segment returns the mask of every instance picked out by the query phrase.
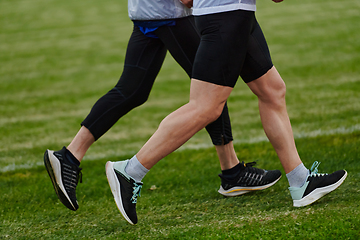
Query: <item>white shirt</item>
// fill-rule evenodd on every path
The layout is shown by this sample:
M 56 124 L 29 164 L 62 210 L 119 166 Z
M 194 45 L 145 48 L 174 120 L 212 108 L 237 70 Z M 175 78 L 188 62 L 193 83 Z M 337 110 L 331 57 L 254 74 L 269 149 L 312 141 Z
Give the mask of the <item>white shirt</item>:
M 128 13 L 131 20 L 146 20 L 144 21 L 152 20 L 156 20 L 173 19 L 185 17 L 191 15 L 192 10 L 188 8 L 184 5 L 178 0 L 128 0 Z
M 203 15 L 217 13 L 231 11 L 236 10 L 240 10 L 256 11 L 256 0 L 194 0 L 193 3 L 193 15 L 197 16 L 199 15 Z

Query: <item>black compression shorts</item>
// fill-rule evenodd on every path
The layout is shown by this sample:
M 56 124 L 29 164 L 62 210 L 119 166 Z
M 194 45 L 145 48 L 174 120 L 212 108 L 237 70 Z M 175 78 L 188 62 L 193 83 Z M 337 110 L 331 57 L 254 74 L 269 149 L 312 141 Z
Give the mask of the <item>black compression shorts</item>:
M 196 29 L 193 17 L 175 19 L 176 26 L 164 26 L 160 27 L 154 32 L 159 38 L 153 38 L 145 36 L 139 29 L 139 27 L 135 26 L 129 41 L 126 54 L 123 72 L 118 82 L 113 89 L 108 92 L 97 101 L 89 114 L 82 123 L 92 134 L 96 140 L 109 130 L 117 121 L 131 110 L 147 101 L 149 95 L 156 77 L 162 66 L 167 50 L 191 78 L 194 58 L 200 41 L 200 37 Z M 222 115 L 215 121 L 206 127 L 214 145 L 219 145 L 226 144 L 233 140 L 230 121 L 226 103 Z
M 199 16 L 195 17 L 196 25 L 201 35 L 201 40 L 194 63 L 192 78 L 224 86 L 234 87 L 239 76 L 247 83 L 252 81 L 262 76 L 273 66 L 266 41 L 261 29 L 255 17 L 255 13 L 251 11 L 238 10 L 226 12 Z

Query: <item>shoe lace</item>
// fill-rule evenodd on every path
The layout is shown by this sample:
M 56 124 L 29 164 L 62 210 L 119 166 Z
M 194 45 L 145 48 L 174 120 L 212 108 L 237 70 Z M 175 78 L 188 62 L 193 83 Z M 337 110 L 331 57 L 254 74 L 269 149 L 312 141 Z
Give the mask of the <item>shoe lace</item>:
M 137 197 L 140 196 L 142 185 L 138 185 L 138 184 L 134 182 L 133 193 L 133 195 L 131 199 L 129 199 L 133 202 L 131 203 L 137 203 Z
M 245 171 L 245 175 L 239 179 L 241 181 L 249 185 L 260 184 L 261 184 L 263 179 L 264 173 L 262 169 L 252 167 L 258 163 L 255 161 L 252 162 L 246 163 L 242 162 L 246 170 Z
M 310 170 L 311 173 L 310 176 L 323 176 L 328 174 L 326 173 L 318 173 L 318 166 L 319 166 L 321 162 L 315 161 L 312 166 Z
M 242 164 L 246 167 L 252 167 L 258 163 L 255 161 L 252 162 L 246 163 L 242 162 Z
M 246 173 L 247 172 L 258 175 L 263 175 L 263 170 L 258 168 L 252 167 L 258 163 L 255 161 L 252 162 L 246 163 L 242 162 L 242 163 L 246 169 Z

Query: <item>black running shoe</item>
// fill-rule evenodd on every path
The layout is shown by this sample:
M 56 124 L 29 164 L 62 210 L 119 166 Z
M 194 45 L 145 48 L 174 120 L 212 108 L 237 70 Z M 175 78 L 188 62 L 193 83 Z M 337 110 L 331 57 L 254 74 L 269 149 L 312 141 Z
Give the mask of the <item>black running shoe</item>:
M 317 167 L 321 164 L 319 162 L 315 161 L 312 166 L 308 177 L 305 183 L 302 187 L 289 187 L 290 192 L 293 200 L 293 206 L 298 207 L 306 206 L 314 202 L 339 187 L 343 182 L 347 176 L 347 172 L 344 170 L 340 170 L 335 172 L 331 174 L 324 173 L 322 174 L 318 173 Z
M 218 191 L 221 194 L 228 197 L 241 195 L 247 193 L 251 191 L 262 190 L 268 188 L 276 183 L 281 177 L 281 172 L 278 170 L 267 170 L 255 168 L 253 167 L 257 162 L 245 163 L 240 163 L 241 169 L 236 177 L 232 179 L 225 179 L 223 175 L 219 174 L 220 179 L 221 177 L 221 185 Z
M 44 162 L 48 173 L 50 177 L 57 195 L 60 200 L 65 206 L 71 210 L 75 211 L 79 208 L 78 203 L 76 197 L 76 188 L 80 175 L 80 182 L 82 182 L 81 168 L 76 165 L 69 162 L 65 156 L 66 150 L 64 146 L 62 150 L 56 151 L 46 150 L 44 157 Z
M 136 224 L 138 221 L 137 217 L 136 210 L 137 197 L 140 196 L 140 192 L 143 184 L 142 182 L 137 182 L 130 176 L 125 172 L 125 168 L 129 160 L 124 161 L 114 162 L 110 162 L 110 161 L 106 163 L 106 174 L 114 199 L 119 210 L 126 220 L 131 224 Z

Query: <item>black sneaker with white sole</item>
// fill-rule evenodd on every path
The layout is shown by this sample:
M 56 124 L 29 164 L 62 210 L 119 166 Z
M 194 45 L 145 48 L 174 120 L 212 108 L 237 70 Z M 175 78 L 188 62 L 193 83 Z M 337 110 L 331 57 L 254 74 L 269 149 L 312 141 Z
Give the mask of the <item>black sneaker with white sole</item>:
M 125 172 L 125 168 L 129 160 L 113 162 L 108 161 L 106 164 L 106 174 L 110 188 L 114 198 L 116 204 L 119 210 L 125 219 L 131 224 L 136 224 L 138 221 L 137 217 L 136 210 L 137 197 L 140 196 L 140 192 L 143 184 L 142 182 L 137 182 L 130 176 Z
M 44 161 L 46 168 L 51 180 L 57 195 L 60 200 L 65 206 L 71 210 L 75 211 L 79 208 L 78 203 L 76 197 L 76 189 L 80 176 L 80 182 L 82 182 L 81 168 L 74 164 L 69 161 L 65 155 L 67 150 L 64 146 L 61 150 L 57 151 L 46 150 L 44 156 Z
M 276 183 L 281 177 L 281 172 L 278 170 L 266 170 L 252 167 L 256 164 L 256 162 L 246 163 L 243 162 L 239 164 L 241 168 L 237 176 L 231 179 L 226 179 L 222 174 L 218 174 L 221 179 L 221 185 L 218 191 L 221 194 L 228 197 L 236 196 L 247 193 L 253 191 L 262 190 L 268 188 Z
M 299 187 L 289 187 L 290 192 L 293 200 L 293 207 L 301 207 L 309 205 L 316 201 L 325 195 L 333 191 L 341 185 L 347 176 L 347 172 L 344 170 L 340 170 L 335 172 L 331 174 L 323 173 L 318 173 L 318 167 L 320 164 L 319 162 L 315 161 L 312 166 L 309 174 L 306 181 L 303 186 Z

